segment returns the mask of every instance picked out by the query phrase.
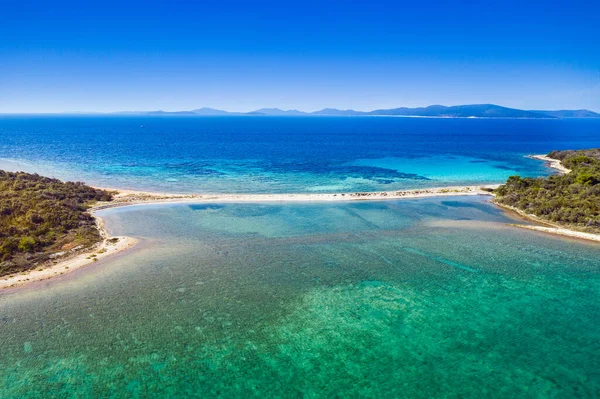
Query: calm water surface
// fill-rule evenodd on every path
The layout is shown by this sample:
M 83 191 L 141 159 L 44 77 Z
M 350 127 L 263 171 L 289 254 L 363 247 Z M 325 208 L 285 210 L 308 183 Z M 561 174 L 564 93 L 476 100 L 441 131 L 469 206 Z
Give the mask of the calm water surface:
M 138 236 L 143 242 L 130 252 L 77 271 L 66 277 L 0 295 L 0 398 L 97 397 L 401 397 L 410 398 L 451 397 L 592 398 L 600 395 L 600 246 L 507 227 L 512 220 L 479 197 L 454 198 L 354 203 L 306 204 L 216 204 L 131 207 L 101 212 L 113 234 Z
M 523 157 L 528 154 L 546 153 L 554 149 L 574 149 L 598 147 L 600 139 L 600 119 L 536 120 L 512 119 L 455 119 L 364 117 L 162 117 L 103 116 L 0 116 L 0 169 L 30 171 L 72 180 L 82 180 L 99 186 L 178 192 L 336 192 L 389 190 L 466 184 L 501 183 L 510 175 L 537 176 L 551 173 L 541 162 Z
M 135 249 L 56 279 L 0 294 L 0 398 L 99 397 L 457 397 L 600 397 L 600 249 L 597 245 L 511 228 L 509 217 L 480 198 L 457 198 L 358 203 L 302 204 L 215 204 L 132 207 L 101 212 L 113 234 L 137 236 L 142 241 Z M 493 120 L 381 118 L 85 117 L 4 116 L 0 118 L 0 169 L 31 171 L 103 186 L 181 192 L 325 192 L 387 190 L 459 184 L 500 183 L 513 174 L 540 176 L 551 172 L 540 163 L 523 156 L 557 149 L 598 147 L 600 120 Z

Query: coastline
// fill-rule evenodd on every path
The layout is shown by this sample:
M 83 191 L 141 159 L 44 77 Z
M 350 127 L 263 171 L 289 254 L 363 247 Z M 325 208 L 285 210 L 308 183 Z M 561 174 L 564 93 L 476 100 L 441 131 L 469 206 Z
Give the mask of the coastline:
M 373 201 L 382 200 L 417 199 L 421 198 L 484 195 L 494 197 L 492 190 L 501 185 L 468 186 L 455 186 L 419 189 L 375 192 L 282 194 L 177 194 L 121 189 L 101 188 L 115 193 L 111 202 L 99 202 L 91 207 L 89 211 L 95 219 L 102 241 L 88 249 L 72 253 L 56 260 L 50 260 L 33 270 L 0 277 L 0 290 L 24 285 L 31 282 L 44 280 L 73 271 L 114 254 L 130 249 L 139 241 L 135 238 L 123 236 L 110 236 L 105 228 L 103 220 L 94 213 L 99 210 L 137 205 L 191 203 L 213 203 L 226 202 L 230 203 L 297 202 Z M 497 206 L 507 211 L 511 211 L 539 225 L 508 224 L 512 226 L 567 237 L 591 241 L 600 242 L 600 234 L 582 232 L 549 222 L 516 208 L 492 202 Z M 560 161 L 543 155 L 530 155 L 529 158 L 544 161 L 550 167 L 562 174 L 571 172 Z
M 574 230 L 564 226 L 550 222 L 511 206 L 500 204 L 494 202 L 495 205 L 506 211 L 512 212 L 525 219 L 526 220 L 536 223 L 538 225 L 529 225 L 514 223 L 509 226 L 525 229 L 566 237 L 585 240 L 589 241 L 600 242 L 600 234 L 595 233 L 591 233 Z
M 32 282 L 45 280 L 68 273 L 120 252 L 130 249 L 139 241 L 133 237 L 121 236 L 110 236 L 105 228 L 103 219 L 91 212 L 96 221 L 96 225 L 100 233 L 102 240 L 91 247 L 80 251 L 73 252 L 55 260 L 51 259 L 30 270 L 0 277 L 0 292 L 5 289 L 18 287 Z
M 545 155 L 529 155 L 528 158 L 544 161 L 548 167 L 549 167 L 556 170 L 561 174 L 566 174 L 570 172 L 571 172 L 571 170 L 565 167 L 560 160 L 548 157 Z
M 513 212 L 525 219 L 535 223 L 538 225 L 509 224 L 510 226 L 520 228 L 566 237 L 585 240 L 589 241 L 600 242 L 600 234 L 596 233 L 591 233 L 579 231 L 548 221 L 514 207 L 498 203 L 493 201 L 495 205 L 507 211 Z M 560 160 L 543 155 L 529 155 L 528 158 L 544 161 L 548 167 L 556 170 L 561 174 L 566 174 L 572 171 L 565 167 Z
M 547 233 L 554 235 L 559 235 L 565 237 L 587 240 L 588 241 L 600 242 L 600 234 L 581 232 L 562 227 L 548 227 L 540 226 L 524 225 L 516 224 L 511 226 L 520 228 L 532 230 Z

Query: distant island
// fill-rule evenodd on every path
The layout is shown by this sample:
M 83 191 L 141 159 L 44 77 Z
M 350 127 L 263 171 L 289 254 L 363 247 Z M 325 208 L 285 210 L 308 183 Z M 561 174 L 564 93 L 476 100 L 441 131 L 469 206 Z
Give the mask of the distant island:
M 600 114 L 589 110 L 522 110 L 491 104 L 474 104 L 453 106 L 433 105 L 427 107 L 411 108 L 404 107 L 389 109 L 379 109 L 371 111 L 342 110 L 333 108 L 326 108 L 318 111 L 310 112 L 295 110 L 284 110 L 277 108 L 263 108 L 244 113 L 240 112 L 230 112 L 206 107 L 187 111 L 130 111 L 120 112 L 116 114 L 151 115 L 182 115 L 215 116 L 251 115 L 264 116 L 391 116 L 416 117 L 463 118 L 517 118 L 540 119 L 585 118 L 600 118 Z
M 511 176 L 506 183 L 495 190 L 497 204 L 513 209 L 526 216 L 533 216 L 535 220 L 590 233 L 600 233 L 600 149 L 572 151 L 554 151 L 543 157 L 536 157 L 547 161 L 556 160 L 562 165 L 563 174 L 540 178 L 522 178 L 518 176 Z

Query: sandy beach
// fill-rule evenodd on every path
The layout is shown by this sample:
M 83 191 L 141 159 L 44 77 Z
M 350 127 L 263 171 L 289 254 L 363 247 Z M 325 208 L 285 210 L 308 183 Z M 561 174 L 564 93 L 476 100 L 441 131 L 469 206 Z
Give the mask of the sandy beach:
M 560 172 L 558 173 L 564 174 L 569 173 L 571 170 L 565 167 L 560 160 L 550 158 L 544 155 L 531 155 L 527 157 L 534 159 L 544 161 L 548 167 L 552 168 L 558 171 Z
M 41 264 L 34 269 L 27 271 L 0 277 L 0 290 L 7 288 L 20 286 L 31 282 L 44 280 L 70 272 L 122 251 L 126 250 L 134 246 L 139 241 L 135 238 L 122 236 L 110 236 L 104 226 L 103 220 L 94 214 L 102 240 L 91 248 L 60 253 L 52 259 Z
M 514 227 L 522 228 L 557 235 L 579 239 L 588 240 L 598 242 L 600 242 L 600 234 L 581 232 L 565 228 L 559 227 L 550 227 L 529 225 L 525 225 L 515 224 Z
M 501 204 L 493 203 L 506 211 L 515 213 L 520 217 L 529 221 L 536 223 L 536 225 L 510 224 L 510 226 L 514 227 L 543 232 L 555 235 L 592 241 L 596 242 L 600 242 L 600 234 L 579 231 L 567 228 L 563 226 L 550 222 L 511 206 Z
M 371 192 L 304 194 L 184 194 L 175 194 L 104 188 L 103 189 L 116 192 L 113 201 L 97 203 L 92 210 L 97 210 L 132 205 L 164 203 L 207 202 L 306 202 L 333 201 L 353 201 L 409 199 L 445 196 L 483 195 L 491 195 L 490 191 L 498 187 L 500 185 L 488 185 L 484 186 L 459 186 L 378 192 Z

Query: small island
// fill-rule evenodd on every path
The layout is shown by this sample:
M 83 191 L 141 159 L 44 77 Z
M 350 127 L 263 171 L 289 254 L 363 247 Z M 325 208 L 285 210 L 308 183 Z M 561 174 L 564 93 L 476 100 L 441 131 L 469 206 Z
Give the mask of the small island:
M 555 228 L 564 228 L 585 233 L 600 234 L 600 149 L 553 151 L 546 156 L 539 156 L 535 158 L 547 161 L 551 167 L 559 170 L 560 174 L 537 178 L 522 178 L 518 176 L 511 176 L 506 183 L 495 190 L 495 202 L 499 205 L 513 210 L 538 222 L 546 223 Z

